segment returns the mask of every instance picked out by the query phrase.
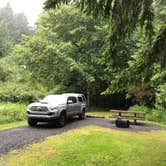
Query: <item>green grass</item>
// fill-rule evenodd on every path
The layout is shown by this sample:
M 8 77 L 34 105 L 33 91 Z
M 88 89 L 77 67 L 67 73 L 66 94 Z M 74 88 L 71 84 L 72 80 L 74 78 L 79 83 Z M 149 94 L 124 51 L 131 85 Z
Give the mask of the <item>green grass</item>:
M 91 107 L 87 109 L 86 115 L 95 116 L 99 117 L 103 117 L 108 118 L 111 114 L 108 109 L 101 108 Z
M 116 131 L 111 129 L 92 126 L 88 126 L 80 129 L 72 130 L 61 135 L 54 136 L 50 137 L 43 142 L 31 145 L 21 150 L 13 151 L 6 155 L 1 156 L 0 161 L 2 166 L 34 166 L 38 165 L 43 166 L 58 166 L 56 165 L 65 166 L 108 166 L 125 166 L 157 166 L 155 165 L 165 166 L 166 162 L 166 131 L 139 132 Z
M 17 121 L 19 122 L 8 123 L 4 124 L 0 124 L 0 130 L 3 130 L 12 128 L 26 125 L 28 123 L 25 121 Z
M 7 102 L 9 103 L 0 103 L 0 125 L 13 122 L 21 121 L 25 120 L 26 116 L 25 117 L 26 108 L 26 104 L 22 103 L 11 103 Z

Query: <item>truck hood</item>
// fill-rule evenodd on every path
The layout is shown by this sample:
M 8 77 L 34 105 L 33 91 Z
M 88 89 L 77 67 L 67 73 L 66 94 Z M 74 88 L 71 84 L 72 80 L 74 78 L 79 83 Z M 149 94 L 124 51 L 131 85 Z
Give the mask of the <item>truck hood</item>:
M 36 106 L 43 107 L 49 107 L 47 108 L 52 107 L 57 107 L 61 104 L 57 103 L 53 103 L 41 102 L 34 102 L 36 103 L 31 103 L 28 107 Z

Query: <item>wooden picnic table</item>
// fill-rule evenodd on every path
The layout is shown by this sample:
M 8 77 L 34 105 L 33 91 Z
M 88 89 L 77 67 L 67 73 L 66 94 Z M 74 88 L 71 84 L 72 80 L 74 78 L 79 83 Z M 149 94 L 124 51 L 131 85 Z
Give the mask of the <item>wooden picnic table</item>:
M 121 119 L 134 120 L 135 125 L 137 122 L 137 120 L 145 120 L 145 114 L 147 113 L 143 112 L 139 112 L 124 110 L 110 110 L 110 112 L 115 113 L 117 114 L 113 114 L 111 117 L 112 118 L 116 118 L 117 120 Z

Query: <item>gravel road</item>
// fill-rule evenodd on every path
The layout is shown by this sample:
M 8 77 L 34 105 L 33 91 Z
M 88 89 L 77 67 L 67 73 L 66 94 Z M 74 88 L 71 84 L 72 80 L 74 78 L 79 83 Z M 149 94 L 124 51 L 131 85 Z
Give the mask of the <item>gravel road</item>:
M 84 120 L 79 120 L 75 118 L 75 119 L 70 120 L 66 126 L 62 128 L 59 128 L 52 124 L 39 124 L 36 128 L 32 128 L 28 126 L 23 126 L 15 128 L 0 131 L 0 154 L 6 153 L 12 150 L 22 148 L 23 146 L 44 140 L 48 136 L 60 134 L 64 132 L 84 126 L 90 125 L 94 125 L 104 127 L 121 130 L 125 130 L 135 132 L 144 131 L 157 130 L 161 130 L 161 129 L 165 130 L 165 128 L 153 124 L 149 124 L 141 123 L 137 125 L 130 125 L 130 128 L 126 129 L 122 128 L 116 128 L 114 123 L 112 122 L 114 121 L 107 120 L 103 118 L 87 118 Z

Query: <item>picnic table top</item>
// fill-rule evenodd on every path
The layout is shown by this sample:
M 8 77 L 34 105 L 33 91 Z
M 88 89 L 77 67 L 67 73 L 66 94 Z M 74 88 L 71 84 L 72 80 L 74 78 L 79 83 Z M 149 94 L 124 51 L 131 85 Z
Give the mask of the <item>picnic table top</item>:
M 124 113 L 128 113 L 139 114 L 147 114 L 144 112 L 138 112 L 125 110 L 110 110 L 110 112 Z

